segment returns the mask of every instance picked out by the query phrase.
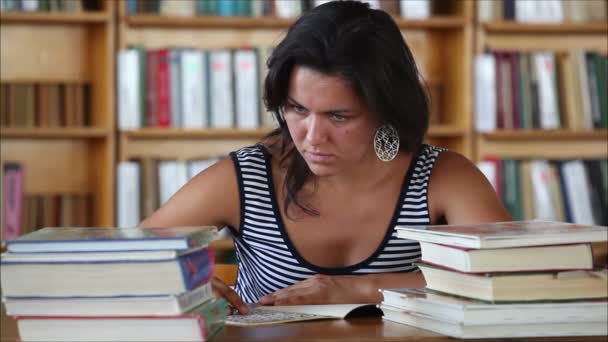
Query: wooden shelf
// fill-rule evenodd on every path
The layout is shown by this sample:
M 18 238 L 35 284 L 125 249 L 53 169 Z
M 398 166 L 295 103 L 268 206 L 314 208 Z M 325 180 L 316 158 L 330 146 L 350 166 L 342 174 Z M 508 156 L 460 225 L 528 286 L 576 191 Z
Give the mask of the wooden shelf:
M 255 129 L 251 130 L 229 129 L 207 129 L 191 130 L 168 128 L 142 128 L 144 129 L 123 131 L 120 133 L 125 137 L 131 139 L 162 139 L 166 138 L 197 139 L 216 139 L 239 138 L 261 138 L 272 131 L 269 129 Z
M 583 131 L 561 130 L 500 130 L 493 132 L 485 133 L 481 133 L 482 137 L 487 140 L 540 140 L 544 141 L 553 140 L 599 140 L 608 141 L 608 130 L 604 129 L 599 130 Z
M 439 125 L 434 125 L 432 124 L 429 128 L 427 135 L 432 138 L 435 137 L 463 137 L 466 133 L 466 129 L 462 127 L 455 125 L 445 125 L 447 124 Z
M 527 33 L 544 34 L 606 34 L 608 31 L 608 22 L 576 23 L 569 22 L 545 24 L 527 23 L 523 23 L 511 21 L 490 21 L 482 24 L 484 30 L 488 33 L 502 33 L 523 34 Z
M 0 24 L 9 23 L 40 24 L 56 24 L 60 25 L 71 24 L 106 23 L 110 21 L 111 17 L 110 13 L 99 11 L 84 11 L 75 13 L 65 12 L 8 12 L 0 13 Z
M 245 29 L 287 29 L 290 25 L 294 23 L 295 19 L 291 18 L 265 17 L 232 17 L 210 16 L 195 16 L 189 17 L 171 16 L 152 14 L 137 14 L 135 15 L 128 15 L 124 17 L 127 24 L 132 27 L 169 27 L 178 28 L 182 27 L 193 28 L 222 28 Z M 464 18 L 451 16 L 439 16 L 428 19 L 404 19 L 398 17 L 394 18 L 398 26 L 403 29 L 448 29 L 461 28 L 465 26 L 465 22 Z
M 111 134 L 111 130 L 106 128 L 67 128 L 59 127 L 57 128 L 4 128 L 0 129 L 0 138 L 35 139 L 42 138 L 46 139 L 48 138 L 57 139 L 70 138 L 68 139 L 77 138 L 108 138 Z

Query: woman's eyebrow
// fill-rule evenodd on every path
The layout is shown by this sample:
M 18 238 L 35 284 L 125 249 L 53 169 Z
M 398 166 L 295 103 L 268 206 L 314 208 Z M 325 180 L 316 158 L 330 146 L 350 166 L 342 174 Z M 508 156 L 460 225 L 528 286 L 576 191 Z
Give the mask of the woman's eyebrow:
M 350 112 L 355 112 L 355 110 L 353 109 L 330 109 L 332 110 L 327 110 L 322 113 L 334 113 L 341 112 L 339 113 Z M 306 110 L 310 110 L 304 106 L 297 101 L 292 98 L 293 97 L 287 96 L 287 100 L 293 104 Z

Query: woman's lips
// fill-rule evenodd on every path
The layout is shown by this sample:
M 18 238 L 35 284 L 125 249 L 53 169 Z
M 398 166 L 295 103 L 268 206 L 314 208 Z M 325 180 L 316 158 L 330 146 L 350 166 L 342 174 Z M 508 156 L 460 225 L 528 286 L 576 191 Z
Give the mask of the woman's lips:
M 308 151 L 307 154 L 308 158 L 307 159 L 313 162 L 320 163 L 328 162 L 329 161 L 333 158 L 332 154 L 323 153 L 319 152 L 314 152 Z

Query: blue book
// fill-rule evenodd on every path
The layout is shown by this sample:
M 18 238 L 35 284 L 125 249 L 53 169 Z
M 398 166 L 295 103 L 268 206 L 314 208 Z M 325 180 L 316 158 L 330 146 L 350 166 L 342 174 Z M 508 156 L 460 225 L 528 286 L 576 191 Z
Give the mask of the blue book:
M 217 228 L 209 226 L 197 227 L 145 228 L 113 228 L 49 227 L 38 230 L 7 242 L 7 250 L 12 253 L 74 252 L 101 252 L 124 251 L 183 250 L 204 246 L 217 237 Z
M 4 253 L 0 259 L 0 285 L 3 291 L 3 296 L 16 298 L 35 297 L 53 298 L 62 297 L 108 297 L 176 295 L 189 291 L 208 282 L 212 275 L 215 256 L 212 248 L 201 248 L 163 259 L 158 257 L 154 251 L 150 252 L 150 258 L 140 257 L 136 259 L 126 257 L 122 259 L 114 258 L 110 252 L 107 258 L 86 258 L 87 253 L 67 253 L 62 257 L 56 257 L 54 253 L 38 254 L 36 259 L 25 253 Z

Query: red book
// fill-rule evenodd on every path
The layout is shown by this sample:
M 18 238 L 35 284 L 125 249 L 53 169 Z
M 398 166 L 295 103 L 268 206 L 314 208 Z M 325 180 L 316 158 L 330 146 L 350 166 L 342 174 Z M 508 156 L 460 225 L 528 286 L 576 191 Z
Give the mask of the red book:
M 206 301 L 186 314 L 177 315 L 139 316 L 16 316 L 19 333 L 22 342 L 55 340 L 60 341 L 180 341 L 207 341 L 221 330 L 228 311 L 227 303 L 224 299 Z
M 157 81 L 156 85 L 157 89 L 157 101 L 156 114 L 158 126 L 165 127 L 171 127 L 171 121 L 170 99 L 169 60 L 169 49 L 161 49 L 156 51 L 155 51 L 157 58 L 156 63 L 156 77 Z
M 21 230 L 21 217 L 23 194 L 23 182 L 24 172 L 21 164 L 14 162 L 8 162 L 3 165 L 3 205 L 2 240 L 4 241 L 16 239 L 20 236 Z

